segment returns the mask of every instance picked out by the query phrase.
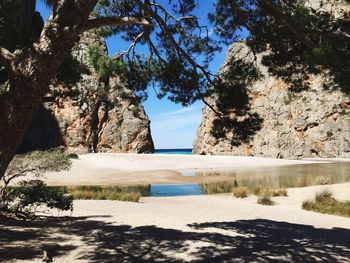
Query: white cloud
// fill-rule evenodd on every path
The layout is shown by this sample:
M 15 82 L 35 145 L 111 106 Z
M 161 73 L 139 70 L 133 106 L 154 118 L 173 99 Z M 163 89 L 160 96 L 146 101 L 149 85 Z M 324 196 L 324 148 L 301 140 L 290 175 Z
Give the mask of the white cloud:
M 178 110 L 173 111 L 169 112 L 162 113 L 155 116 L 156 118 L 159 117 L 171 116 L 176 115 L 180 115 L 186 113 L 192 112 L 201 108 L 203 106 L 188 106 L 190 107 L 185 107 Z
M 154 117 L 151 123 L 152 136 L 154 139 L 156 148 L 191 148 L 196 131 L 201 121 L 201 110 L 202 106 L 189 106 L 191 107 L 182 108 L 178 110 L 159 114 Z

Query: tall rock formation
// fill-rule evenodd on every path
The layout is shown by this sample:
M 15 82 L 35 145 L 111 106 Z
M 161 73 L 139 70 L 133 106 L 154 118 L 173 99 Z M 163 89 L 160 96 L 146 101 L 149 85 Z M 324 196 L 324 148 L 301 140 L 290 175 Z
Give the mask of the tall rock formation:
M 132 91 L 120 82 L 117 77 L 102 80 L 88 62 L 88 50 L 90 45 L 97 44 L 106 55 L 107 49 L 103 38 L 98 37 L 94 32 L 84 33 L 78 44 L 74 47 L 72 54 L 75 59 L 85 66 L 86 70 L 79 81 L 74 86 L 56 85 L 51 88 L 51 92 L 47 96 L 43 105 L 38 111 L 20 147 L 20 152 L 38 149 L 47 149 L 59 146 L 65 146 L 69 152 L 83 153 L 88 152 L 118 152 L 151 153 L 154 149 L 150 128 L 150 122 L 141 104 L 135 102 L 135 96 Z
M 288 90 L 288 85 L 279 79 L 269 75 L 267 70 L 261 63 L 262 54 L 258 54 L 257 59 L 258 67 L 262 75 L 260 79 L 246 85 L 242 98 L 248 99 L 238 113 L 236 109 L 229 111 L 228 126 L 219 131 L 218 118 L 208 107 L 204 108 L 202 122 L 198 130 L 192 151 L 197 154 L 243 155 L 296 159 L 311 157 L 350 157 L 350 97 L 337 90 L 333 91 L 327 91 L 323 89 L 321 76 L 310 76 L 311 89 L 295 93 Z M 253 63 L 254 57 L 247 46 L 243 43 L 237 43 L 229 48 L 226 61 L 220 71 L 220 75 L 230 74 L 228 69 L 233 60 L 241 59 Z M 213 105 L 217 106 L 222 102 L 215 93 L 208 101 Z

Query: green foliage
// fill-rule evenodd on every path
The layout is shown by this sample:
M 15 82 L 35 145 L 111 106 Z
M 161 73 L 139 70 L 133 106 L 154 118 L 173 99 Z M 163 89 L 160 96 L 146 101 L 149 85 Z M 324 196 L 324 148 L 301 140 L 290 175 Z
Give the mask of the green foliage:
M 6 201 L 11 204 L 9 210 L 17 215 L 23 216 L 24 217 L 33 216 L 36 211 L 42 206 L 52 209 L 56 209 L 65 211 L 73 209 L 72 197 L 64 194 L 64 192 L 54 189 L 48 188 L 43 181 L 39 180 L 30 180 L 28 181 L 21 181 L 17 187 L 10 187 L 9 193 L 7 196 L 8 200 Z
M 79 82 L 81 79 L 82 74 L 89 74 L 87 66 L 83 64 L 70 54 L 63 62 L 59 68 L 56 74 L 56 79 L 57 77 L 58 82 L 62 83 L 66 85 L 73 85 Z
M 141 18 L 145 18 L 145 13 L 150 15 L 146 18 L 154 27 L 147 27 L 135 25 L 128 25 L 121 27 L 114 26 L 106 27 L 99 31 L 103 36 L 118 35 L 126 41 L 133 43 L 128 50 L 119 52 L 118 56 L 125 64 L 124 79 L 130 88 L 134 89 L 140 99 L 147 98 L 147 88 L 151 85 L 160 89 L 156 92 L 159 97 L 167 97 L 173 102 L 188 105 L 203 97 L 206 93 L 213 77 L 207 69 L 209 64 L 216 52 L 220 50 L 218 43 L 210 36 L 209 29 L 205 26 L 200 25 L 199 20 L 193 12 L 198 3 L 193 0 L 170 1 L 163 7 L 161 2 L 154 4 L 147 5 L 144 10 L 134 2 L 129 0 L 113 1 L 99 0 L 94 12 L 94 17 L 106 17 L 115 16 Z M 138 55 L 138 46 L 148 47 L 149 53 L 144 56 Z M 183 19 L 174 19 L 177 17 L 183 17 Z
M 111 58 L 102 52 L 100 47 L 96 44 L 94 44 L 89 46 L 88 55 L 88 59 L 90 64 L 101 78 L 104 79 L 110 76 L 122 74 L 125 70 L 125 64 L 120 60 L 116 60 Z
M 290 88 L 296 91 L 300 91 L 309 87 L 309 75 L 314 74 L 323 74 L 329 76 L 324 78 L 329 80 L 324 82 L 325 87 L 338 88 L 345 92 L 350 92 L 350 75 L 348 71 L 350 64 L 350 45 L 349 36 L 350 21 L 344 17 L 340 16 L 336 17 L 329 7 L 327 12 L 325 7 L 313 8 L 302 0 L 294 1 L 290 0 L 286 1 L 275 0 L 271 1 L 261 0 L 247 0 L 239 1 L 219 0 L 216 4 L 216 12 L 209 17 L 216 27 L 216 32 L 223 38 L 225 43 L 231 43 L 240 38 L 247 38 L 247 43 L 254 53 L 267 51 L 263 58 L 263 64 L 267 66 L 270 73 L 281 78 L 290 84 Z M 328 0 L 324 3 L 330 4 Z
M 254 60 L 248 61 L 250 60 L 246 58 L 253 55 L 242 49 L 234 52 L 234 56 L 232 57 L 230 62 L 226 64 L 222 73 L 215 80 L 212 88 L 209 92 L 214 92 L 217 97 L 216 102 L 217 111 L 222 114 L 221 118 L 216 118 L 213 122 L 213 127 L 211 131 L 212 135 L 216 138 L 226 138 L 231 141 L 232 145 L 237 146 L 243 143 L 249 142 L 256 132 L 261 129 L 262 119 L 256 112 L 251 112 L 250 101 L 248 94 L 247 87 L 261 78 L 261 74 L 255 66 Z M 240 53 L 244 51 L 244 55 Z
M 5 174 L 5 178 L 8 177 L 12 177 L 13 175 L 20 174 L 23 176 L 28 175 L 22 173 L 29 173 L 27 172 L 35 173 L 35 175 L 40 175 L 46 172 L 56 172 L 64 170 L 68 170 L 71 166 L 71 161 L 68 156 L 60 151 L 53 150 L 51 151 L 36 151 L 24 154 L 16 155 L 13 159 L 8 168 Z
M 335 199 L 330 191 L 325 190 L 325 191 L 316 194 L 315 198 L 312 200 L 308 200 L 303 202 L 302 207 L 303 209 L 317 212 L 327 214 L 340 215 L 338 216 L 350 217 L 350 202 L 346 201 L 342 202 Z
M 0 213 L 5 215 L 12 214 L 18 217 L 29 218 L 33 217 L 38 212 L 45 212 L 45 209 L 72 210 L 72 199 L 69 195 L 65 195 L 64 191 L 48 188 L 44 182 L 37 178 L 42 176 L 46 172 L 56 172 L 69 169 L 71 166 L 71 160 L 63 153 L 59 151 L 48 151 L 46 152 L 37 151 L 29 153 L 15 156 L 8 168 L 5 174 L 1 179 L 0 196 Z

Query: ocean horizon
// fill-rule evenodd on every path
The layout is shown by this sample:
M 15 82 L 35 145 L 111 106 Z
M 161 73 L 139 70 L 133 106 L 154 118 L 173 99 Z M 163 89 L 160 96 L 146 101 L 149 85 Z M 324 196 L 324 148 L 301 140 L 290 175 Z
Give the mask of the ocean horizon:
M 192 148 L 179 148 L 177 149 L 155 149 L 155 154 L 192 154 Z

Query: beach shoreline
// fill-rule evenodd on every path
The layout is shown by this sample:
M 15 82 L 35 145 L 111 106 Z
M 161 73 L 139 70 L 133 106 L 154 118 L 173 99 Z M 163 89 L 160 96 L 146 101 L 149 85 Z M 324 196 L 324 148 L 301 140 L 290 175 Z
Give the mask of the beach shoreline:
M 326 162 L 333 162 L 337 159 L 327 159 L 289 160 L 257 157 L 235 156 L 217 156 L 162 154 L 128 154 L 106 153 L 92 153 L 90 154 L 80 155 L 79 159 L 73 160 L 72 168 L 68 171 L 46 174 L 45 179 L 46 183 L 51 186 L 66 185 L 135 185 L 157 183 L 199 183 L 206 182 L 223 181 L 227 180 L 227 176 L 223 175 L 205 176 L 183 176 L 187 173 L 200 173 L 221 172 L 248 171 L 251 169 L 266 169 L 282 167 L 293 165 L 301 165 Z

